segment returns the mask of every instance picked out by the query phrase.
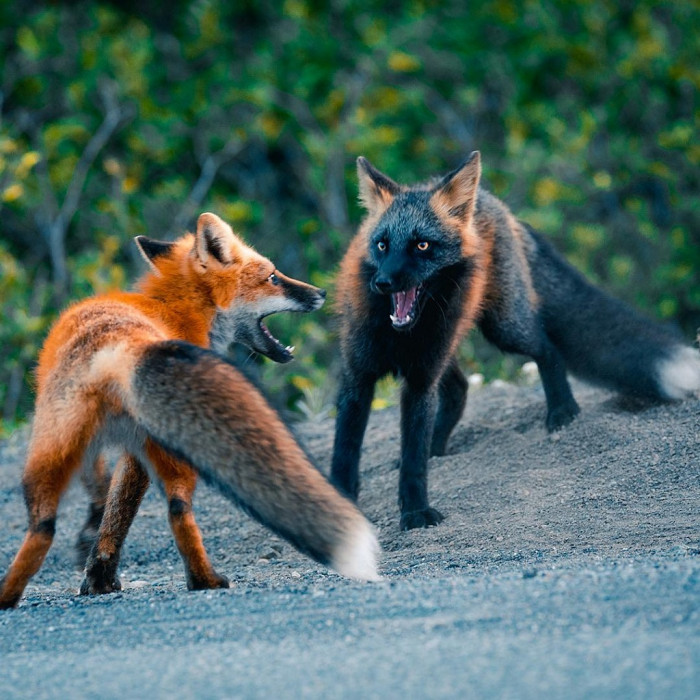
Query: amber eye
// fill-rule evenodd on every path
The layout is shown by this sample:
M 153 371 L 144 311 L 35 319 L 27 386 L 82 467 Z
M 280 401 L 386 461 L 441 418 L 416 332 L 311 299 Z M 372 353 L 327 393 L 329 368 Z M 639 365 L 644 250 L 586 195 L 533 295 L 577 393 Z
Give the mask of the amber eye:
M 380 241 L 377 243 L 377 247 L 379 251 L 383 252 L 386 250 L 387 246 L 385 241 Z
M 418 250 L 422 252 L 426 251 L 429 247 L 429 245 L 430 245 L 428 241 L 419 241 L 416 246 Z
M 272 284 L 277 285 L 279 284 L 279 279 L 273 272 L 269 277 L 268 279 Z

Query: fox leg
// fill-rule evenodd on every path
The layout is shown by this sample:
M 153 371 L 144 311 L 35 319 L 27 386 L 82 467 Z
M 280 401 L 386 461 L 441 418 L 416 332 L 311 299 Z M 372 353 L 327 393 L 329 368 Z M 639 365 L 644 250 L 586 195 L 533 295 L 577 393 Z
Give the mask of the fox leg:
M 82 595 L 107 593 L 121 589 L 121 583 L 118 578 L 117 571 L 121 550 L 128 531 L 150 482 L 148 474 L 142 464 L 133 455 L 125 455 L 118 464 L 111 482 L 97 536 L 85 564 L 85 575 L 80 591 Z
M 408 379 L 401 394 L 401 458 L 399 478 L 399 504 L 401 512 L 400 528 L 405 530 L 436 525 L 445 518 L 440 512 L 429 506 L 427 490 L 427 477 L 430 442 L 434 427 L 437 399 L 437 389 L 433 386 L 427 387 L 412 385 Z
M 550 433 L 562 428 L 570 423 L 581 411 L 572 393 L 566 374 L 566 367 L 564 359 L 554 345 L 546 338 L 538 354 L 533 354 L 533 358 L 537 364 L 544 390 L 547 403 L 546 427 Z
M 359 489 L 359 466 L 362 443 L 368 420 L 374 392 L 375 379 L 367 376 L 357 377 L 348 371 L 344 371 L 337 401 L 337 417 L 330 480 L 339 490 L 353 500 L 357 500 Z
M 100 455 L 95 461 L 94 465 L 85 465 L 81 473 L 81 480 L 90 497 L 90 503 L 87 518 L 77 537 L 75 545 L 76 565 L 80 570 L 84 567 L 89 553 L 97 537 L 98 531 L 104 512 L 111 476 L 106 468 L 104 458 Z
M 440 456 L 444 454 L 450 434 L 463 414 L 467 401 L 468 383 L 455 358 L 452 358 L 440 380 L 438 392 L 439 400 L 437 414 L 434 427 L 430 452 L 430 456 Z
M 543 328 L 540 320 L 533 313 L 528 314 L 524 308 L 519 308 L 517 315 L 514 311 L 511 317 L 523 319 L 520 323 L 515 324 L 492 314 L 485 314 L 480 323 L 480 327 L 486 338 L 503 351 L 528 355 L 536 361 L 542 382 L 547 404 L 546 428 L 551 432 L 558 430 L 570 423 L 580 411 L 574 398 L 567 378 L 566 365 L 563 357 Z
M 23 488 L 29 516 L 29 527 L 24 540 L 6 574 L 0 581 L 0 610 L 16 606 L 29 580 L 40 568 L 53 541 L 58 503 L 73 474 L 77 470 L 86 444 L 85 435 L 75 435 L 72 439 L 62 440 L 60 446 L 45 430 L 38 439 L 33 439 L 23 477 Z M 38 426 L 42 420 L 39 409 L 35 418 L 35 434 L 40 433 Z M 53 429 L 52 433 L 60 435 L 61 431 Z
M 192 509 L 192 497 L 195 490 L 197 478 L 195 471 L 187 465 L 176 459 L 149 440 L 146 445 L 146 450 L 157 474 L 163 483 L 168 503 L 169 520 L 176 544 L 184 563 L 188 590 L 200 590 L 230 587 L 228 579 L 216 572 L 210 562 L 204 546 L 201 533 L 196 523 Z

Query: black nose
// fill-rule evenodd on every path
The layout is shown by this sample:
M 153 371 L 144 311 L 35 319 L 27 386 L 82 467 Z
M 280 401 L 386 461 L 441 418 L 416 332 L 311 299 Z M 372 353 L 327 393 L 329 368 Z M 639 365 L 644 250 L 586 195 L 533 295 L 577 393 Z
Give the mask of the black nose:
M 392 289 L 392 284 L 391 279 L 380 277 L 374 279 L 374 285 L 378 292 L 383 293 L 387 293 Z
M 327 291 L 324 289 L 320 288 L 319 287 L 318 292 L 321 297 L 325 299 L 326 295 L 327 297 Z

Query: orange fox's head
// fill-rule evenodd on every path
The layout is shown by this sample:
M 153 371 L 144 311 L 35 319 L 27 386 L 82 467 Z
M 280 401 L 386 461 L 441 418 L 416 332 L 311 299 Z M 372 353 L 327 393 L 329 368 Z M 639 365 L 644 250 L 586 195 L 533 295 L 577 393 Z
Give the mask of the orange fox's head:
M 213 213 L 202 213 L 198 219 L 196 234 L 186 236 L 172 243 L 157 242 L 139 235 L 136 239 L 139 250 L 159 277 L 169 276 L 170 266 L 175 265 L 174 278 L 185 284 L 191 284 L 203 293 L 202 297 L 214 305 L 215 311 L 209 334 L 211 347 L 217 352 L 225 353 L 231 343 L 239 342 L 277 362 L 284 363 L 293 359 L 293 348 L 283 346 L 268 330 L 263 321 L 269 315 L 283 311 L 306 312 L 316 310 L 323 305 L 326 294 L 324 290 L 286 276 L 277 270 L 272 262 L 247 245 L 234 234 L 230 226 Z M 180 290 L 180 294 L 186 294 L 188 290 Z

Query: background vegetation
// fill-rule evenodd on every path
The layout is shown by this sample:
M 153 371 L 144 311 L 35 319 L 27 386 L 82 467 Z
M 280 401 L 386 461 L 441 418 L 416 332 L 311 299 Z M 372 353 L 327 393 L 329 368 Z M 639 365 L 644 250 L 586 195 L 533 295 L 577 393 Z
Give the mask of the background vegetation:
M 180 235 L 204 209 L 218 212 L 285 271 L 331 288 L 334 270 L 361 214 L 356 204 L 355 157 L 361 153 L 399 181 L 413 182 L 453 167 L 474 148 L 482 150 L 486 185 L 527 221 L 553 238 L 571 261 L 597 283 L 656 317 L 674 320 L 690 336 L 700 324 L 700 220 L 699 167 L 700 8 L 697 2 L 656 3 L 622 0 L 429 1 L 201 0 L 0 3 L 0 413 L 6 429 L 32 409 L 31 369 L 46 329 L 67 301 L 130 283 L 142 267 L 130 239 L 139 233 L 163 239 Z M 277 332 L 300 349 L 295 364 L 265 368 L 263 381 L 284 403 L 314 413 L 330 405 L 335 351 L 330 313 L 277 320 Z M 482 347 L 476 336 L 464 343 L 465 367 L 492 375 L 510 371 L 513 363 Z

